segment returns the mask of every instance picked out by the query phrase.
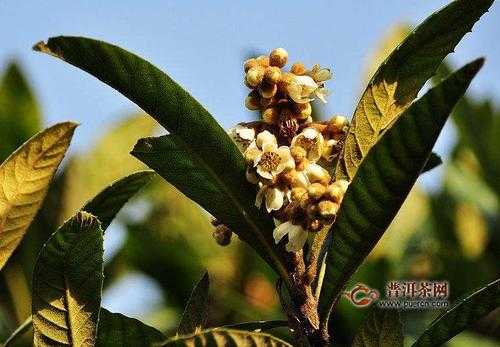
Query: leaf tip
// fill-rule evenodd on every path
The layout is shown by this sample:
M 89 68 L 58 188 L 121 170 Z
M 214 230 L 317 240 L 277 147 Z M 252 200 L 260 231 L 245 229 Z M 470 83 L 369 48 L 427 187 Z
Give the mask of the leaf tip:
M 50 43 L 51 39 L 50 38 L 47 42 L 41 41 L 37 42 L 32 48 L 34 51 L 51 55 L 58 58 L 62 58 L 62 54 L 58 51 L 51 47 Z

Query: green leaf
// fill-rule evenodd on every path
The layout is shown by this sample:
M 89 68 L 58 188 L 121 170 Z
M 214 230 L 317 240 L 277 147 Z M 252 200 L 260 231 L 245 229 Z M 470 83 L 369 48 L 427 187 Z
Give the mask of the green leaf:
M 470 294 L 457 301 L 453 306 L 433 321 L 430 325 L 412 346 L 416 347 L 439 346 L 467 328 L 475 324 L 480 319 L 492 311 L 500 306 L 500 278 Z
M 236 330 L 217 328 L 206 330 L 196 334 L 180 337 L 175 337 L 168 340 L 160 346 L 186 346 L 209 347 L 222 347 L 229 346 L 248 347 L 252 346 L 267 347 L 289 347 L 293 346 L 269 334 L 252 332 L 245 332 L 240 330 Z
M 85 212 L 79 212 L 62 225 L 49 239 L 41 251 L 35 266 L 33 278 L 33 296 L 32 309 L 34 336 L 34 346 L 70 345 L 75 346 L 94 346 L 96 337 L 103 279 L 103 233 L 99 222 L 97 218 Z
M 335 178 L 352 180 L 360 164 L 384 131 L 391 126 L 394 122 L 413 101 L 424 84 L 435 72 L 445 57 L 452 52 L 464 35 L 471 30 L 474 24 L 489 8 L 495 0 L 456 0 L 428 18 L 422 23 L 397 47 L 380 67 L 369 83 L 360 100 L 354 114 L 352 124 L 349 130 L 343 150 L 343 154 L 337 165 Z
M 424 167 L 421 172 L 421 174 L 432 170 L 438 166 L 442 164 L 442 160 L 440 156 L 433 152 L 432 151 Z
M 100 311 L 98 334 L 96 347 L 143 346 L 148 346 L 165 341 L 165 336 L 157 330 L 143 323 L 136 319 L 130 318 L 118 313 L 112 313 L 102 307 Z
M 49 185 L 56 171 L 68 148 L 77 124 L 69 122 L 57 124 L 35 135 L 4 161 L 0 166 L 0 269 L 3 267 L 20 242 L 40 207 L 47 193 Z
M 352 347 L 403 347 L 404 337 L 399 312 L 396 310 L 388 310 L 372 309 L 362 326 L 357 332 L 353 342 Z
M 180 335 L 185 335 L 194 333 L 195 331 L 199 331 L 205 326 L 208 316 L 208 309 L 209 283 L 209 276 L 207 271 L 205 273 L 198 283 L 194 287 L 185 309 L 178 327 L 177 332 Z
M 0 161 L 4 160 L 7 156 L 26 141 L 33 134 L 39 132 L 41 125 L 41 115 L 37 100 L 34 95 L 19 66 L 15 62 L 11 62 L 8 66 L 0 81 L 0 137 L 2 141 L 0 148 Z
M 432 89 L 410 107 L 383 136 L 370 152 L 359 168 L 358 172 L 346 192 L 335 223 L 330 233 L 330 239 L 326 246 L 328 250 L 325 277 L 319 303 L 319 310 L 322 321 L 326 323 L 331 310 L 347 281 L 380 239 L 402 205 L 428 159 L 434 144 L 448 116 L 459 99 L 465 92 L 471 81 L 483 64 L 484 59 L 479 59 L 462 68 L 436 87 Z
M 246 166 L 242 155 L 230 138 L 209 113 L 187 92 L 163 72 L 145 60 L 116 46 L 100 41 L 79 37 L 56 37 L 35 45 L 34 49 L 57 57 L 91 74 L 120 92 L 134 102 L 155 119 L 175 137 L 169 144 L 175 143 L 176 152 L 179 157 L 177 161 L 193 163 L 202 170 L 211 178 L 210 184 L 222 189 L 228 197 L 237 220 L 225 220 L 224 216 L 213 215 L 225 224 L 239 226 L 233 230 L 245 241 L 254 247 L 283 278 L 289 284 L 289 279 L 283 264 L 274 249 L 271 232 L 273 225 L 272 220 L 252 206 L 255 189 L 245 178 Z M 190 195 L 208 211 L 212 203 L 208 205 L 202 204 L 201 200 L 205 201 L 206 197 Z M 182 184 L 177 180 L 177 187 L 183 191 L 187 190 L 190 196 L 189 186 L 198 183 Z M 165 165 L 164 158 L 173 156 L 168 153 L 161 153 L 161 161 L 153 166 Z M 175 166 L 171 169 L 179 174 L 180 169 Z M 204 190 L 205 186 L 194 189 Z
M 94 215 L 100 220 L 103 230 L 106 230 L 109 225 L 125 203 L 147 184 L 149 183 L 154 176 L 154 172 L 149 170 L 137 172 L 116 181 L 102 191 L 90 201 L 86 203 L 82 210 Z
M 255 194 L 246 196 L 245 207 L 241 205 L 240 201 L 236 200 L 232 190 L 230 191 L 223 181 L 210 170 L 204 162 L 186 148 L 181 140 L 176 135 L 165 135 L 165 136 L 141 139 L 134 148 L 131 154 L 139 159 L 180 190 L 188 197 L 198 203 L 219 220 L 223 222 L 243 240 L 253 245 L 262 257 L 272 264 L 281 264 L 276 257 L 275 249 L 272 245 L 272 241 L 261 234 L 257 234 L 262 243 L 254 243 L 254 234 L 250 231 L 258 229 L 269 231 L 274 229 L 269 220 L 263 218 L 255 207 L 248 206 L 248 202 L 253 202 Z M 286 270 L 281 269 L 282 276 L 286 276 Z

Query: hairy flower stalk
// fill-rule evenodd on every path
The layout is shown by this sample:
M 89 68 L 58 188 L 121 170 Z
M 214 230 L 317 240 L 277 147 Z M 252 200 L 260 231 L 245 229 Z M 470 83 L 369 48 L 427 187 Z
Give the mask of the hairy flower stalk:
M 301 62 L 293 63 L 289 71 L 285 69 L 289 55 L 282 47 L 272 51 L 269 56 L 261 56 L 247 60 L 244 64 L 245 77 L 244 82 L 250 90 L 244 105 L 250 110 L 259 112 L 261 120 L 249 123 L 241 123 L 231 130 L 230 134 L 242 152 L 247 164 L 246 179 L 256 186 L 255 207 L 264 210 L 273 217 L 276 225 L 272 235 L 278 247 L 282 247 L 289 254 L 290 272 L 295 281 L 296 291 L 294 301 L 297 309 L 289 314 L 304 323 L 303 331 L 307 335 L 313 335 L 318 330 L 317 299 L 313 294 L 313 284 L 317 271 L 316 266 L 318 254 L 311 254 L 312 248 L 305 245 L 320 231 L 330 227 L 334 222 L 348 184 L 345 180 L 335 181 L 330 173 L 335 165 L 344 142 L 349 124 L 344 116 L 334 116 L 328 121 L 315 121 L 312 117 L 312 102 L 317 99 L 326 104 L 328 92 L 324 84 L 333 77 L 331 71 L 316 64 L 309 70 Z

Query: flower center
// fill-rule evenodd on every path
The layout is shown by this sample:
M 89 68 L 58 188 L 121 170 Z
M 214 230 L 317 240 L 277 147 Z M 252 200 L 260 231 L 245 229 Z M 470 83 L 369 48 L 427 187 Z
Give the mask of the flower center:
M 303 148 L 307 151 L 310 151 L 317 143 L 317 139 L 315 138 L 311 139 L 304 136 L 300 136 L 297 140 L 297 145 Z
M 259 162 L 259 166 L 265 171 L 270 172 L 276 170 L 281 160 L 280 156 L 277 153 L 273 152 L 264 152 Z

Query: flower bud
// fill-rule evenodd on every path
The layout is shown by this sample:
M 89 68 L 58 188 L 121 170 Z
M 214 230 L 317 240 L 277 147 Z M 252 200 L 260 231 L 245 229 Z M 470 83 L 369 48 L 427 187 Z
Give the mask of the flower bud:
M 297 118 L 301 120 L 305 120 L 312 115 L 312 108 L 311 103 L 307 103 L 296 104 L 294 105 L 297 110 Z
M 332 183 L 332 185 L 338 186 L 341 190 L 343 195 L 345 194 L 348 188 L 349 184 L 350 183 L 346 180 L 341 180 L 343 179 L 339 180 L 338 180 Z
M 307 154 L 306 150 L 302 147 L 298 146 L 292 146 L 291 149 L 291 154 L 294 159 L 296 162 L 300 162 L 304 160 L 305 159 Z
M 312 183 L 308 188 L 308 194 L 311 198 L 316 200 L 321 198 L 325 192 L 326 191 L 326 187 L 320 183 Z
M 276 66 L 280 68 L 281 68 L 286 65 L 288 58 L 288 54 L 286 50 L 282 48 L 278 48 L 273 50 L 270 54 L 269 59 L 270 57 L 270 65 L 272 66 Z
M 262 97 L 265 98 L 271 98 L 276 94 L 277 90 L 277 86 L 278 85 L 274 84 L 263 83 L 259 88 L 259 92 Z
M 281 77 L 281 69 L 275 66 L 271 66 L 267 68 L 266 67 L 264 78 L 265 81 L 270 84 L 274 84 L 278 83 Z
M 343 197 L 344 193 L 343 189 L 337 184 L 330 184 L 327 189 L 326 192 L 326 197 L 330 200 L 337 203 L 340 203 Z
M 232 231 L 226 226 L 222 224 L 216 226 L 215 230 L 212 235 L 215 240 L 218 244 L 222 246 L 226 246 L 230 244 L 232 235 Z
M 292 169 L 282 173 L 278 176 L 280 181 L 283 185 L 288 187 L 292 186 L 295 181 L 297 177 L 297 172 L 293 169 Z
M 316 219 L 319 211 L 318 208 L 317 204 L 316 204 L 312 203 L 314 204 L 309 204 L 307 207 L 307 216 L 311 219 Z
M 245 102 L 245 107 L 250 110 L 258 110 L 260 109 L 261 99 L 260 95 L 257 92 L 253 91 L 246 97 Z
M 266 98 L 262 97 L 260 99 L 260 104 L 262 108 L 266 108 L 269 107 L 275 103 L 275 99 L 274 97 L 270 98 Z
M 262 81 L 264 77 L 264 68 L 260 66 L 250 68 L 246 74 L 246 78 L 245 79 L 247 84 L 253 87 L 257 87 Z
M 269 56 L 263 55 L 262 55 L 258 57 L 257 56 L 256 60 L 260 66 L 266 68 L 270 66 L 270 60 Z
M 303 63 L 299 62 L 297 62 L 293 64 L 290 71 L 294 74 L 297 75 L 301 75 L 305 74 L 306 70 L 306 69 Z
M 339 206 L 337 203 L 328 200 L 324 200 L 324 201 L 319 202 L 318 207 L 319 213 L 322 217 L 326 219 L 330 219 L 334 218 L 338 210 Z
M 294 201 L 300 201 L 304 198 L 307 198 L 307 191 L 305 188 L 299 187 L 295 187 L 297 188 L 293 188 L 291 192 L 291 200 Z
M 262 113 L 262 118 L 264 122 L 269 124 L 273 124 L 277 123 L 279 119 L 280 113 L 279 109 L 276 107 L 267 107 Z
M 257 59 L 253 58 L 249 59 L 244 62 L 244 70 L 246 74 L 251 68 L 259 66 Z
M 329 125 L 332 129 L 332 131 L 336 133 L 341 132 L 343 132 L 344 127 L 348 126 L 349 123 L 346 117 L 338 115 L 331 118 Z

